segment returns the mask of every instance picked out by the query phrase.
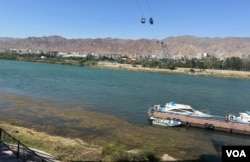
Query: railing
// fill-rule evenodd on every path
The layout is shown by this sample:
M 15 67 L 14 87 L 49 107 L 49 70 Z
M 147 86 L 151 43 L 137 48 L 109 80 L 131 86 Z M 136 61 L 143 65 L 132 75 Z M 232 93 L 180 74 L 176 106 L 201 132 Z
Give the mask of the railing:
M 46 160 L 41 157 L 42 156 L 37 155 L 34 151 L 30 149 L 26 146 L 23 144 L 18 140 L 13 137 L 1 128 L 0 129 L 0 141 L 8 145 L 9 149 L 10 149 L 18 156 L 16 157 L 24 161 L 39 162 L 46 162 Z

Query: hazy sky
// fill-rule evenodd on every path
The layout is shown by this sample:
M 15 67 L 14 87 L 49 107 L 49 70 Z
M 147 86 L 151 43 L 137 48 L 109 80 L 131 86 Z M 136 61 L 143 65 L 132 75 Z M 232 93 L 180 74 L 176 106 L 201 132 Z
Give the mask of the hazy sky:
M 105 38 L 109 37 L 113 38 L 132 39 L 148 38 L 163 39 L 167 37 L 174 36 L 191 35 L 203 37 L 250 37 L 250 0 L 0 0 L 0 37 L 16 37 L 23 38 L 31 36 L 42 36 L 59 35 L 68 38 Z M 140 21 L 143 16 L 148 20 L 151 16 L 155 24 L 151 25 L 147 22 L 142 25 Z

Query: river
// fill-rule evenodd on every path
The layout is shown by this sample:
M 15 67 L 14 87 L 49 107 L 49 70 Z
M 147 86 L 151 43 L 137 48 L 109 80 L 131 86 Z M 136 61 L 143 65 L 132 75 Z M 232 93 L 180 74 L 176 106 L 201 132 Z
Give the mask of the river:
M 177 103 L 187 104 L 199 110 L 203 110 L 217 116 L 224 116 L 229 112 L 238 115 L 238 113 L 246 110 L 250 110 L 250 80 L 242 79 L 220 78 L 191 75 L 170 74 L 143 72 L 139 72 L 120 70 L 100 69 L 96 68 L 35 63 L 0 60 L 0 91 L 12 94 L 30 97 L 52 100 L 58 103 L 68 103 L 61 106 L 73 107 L 76 105 L 81 109 L 94 112 L 98 112 L 113 115 L 134 125 L 143 127 L 149 125 L 146 118 L 148 106 L 156 104 L 164 104 L 170 101 L 174 101 Z M 250 140 L 247 138 L 241 142 L 250 144 Z M 79 103 L 85 103 L 93 106 L 85 107 Z M 235 137 L 236 141 L 238 137 Z

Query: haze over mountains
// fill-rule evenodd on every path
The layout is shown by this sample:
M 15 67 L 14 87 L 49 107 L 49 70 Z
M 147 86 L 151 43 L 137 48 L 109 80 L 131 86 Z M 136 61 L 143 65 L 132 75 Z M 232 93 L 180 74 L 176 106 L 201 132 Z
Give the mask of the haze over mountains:
M 218 38 L 220 37 L 213 38 L 203 37 L 187 36 L 169 37 L 163 40 L 157 41 L 158 40 L 142 39 L 137 40 L 119 39 L 108 38 L 102 39 L 103 38 L 91 39 L 68 39 L 58 36 L 49 36 L 47 37 L 30 37 L 21 39 L 19 38 L 0 38 L 0 48 L 30 49 L 34 49 L 50 51 L 73 52 L 81 52 L 105 54 L 135 54 L 156 55 L 163 52 L 173 55 L 177 55 L 181 54 L 187 56 L 191 56 L 195 57 L 199 53 L 207 53 L 213 56 L 221 58 L 236 56 L 239 57 L 242 55 L 250 55 L 250 37 L 234 37 Z

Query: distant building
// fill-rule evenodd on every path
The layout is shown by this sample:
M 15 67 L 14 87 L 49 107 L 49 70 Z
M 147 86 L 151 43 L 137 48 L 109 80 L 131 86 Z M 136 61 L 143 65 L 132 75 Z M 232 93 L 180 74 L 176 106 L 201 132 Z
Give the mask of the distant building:
M 197 58 L 197 59 L 201 59 L 199 60 L 204 59 L 208 58 L 208 54 L 206 53 L 198 53 Z
M 18 53 L 18 49 L 10 49 L 10 53 L 13 54 L 17 54 Z
M 245 59 L 250 59 L 250 54 L 242 54 L 240 57 L 240 58 Z
M 48 55 L 55 57 L 57 56 L 59 52 L 57 51 L 50 51 L 49 50 Z

